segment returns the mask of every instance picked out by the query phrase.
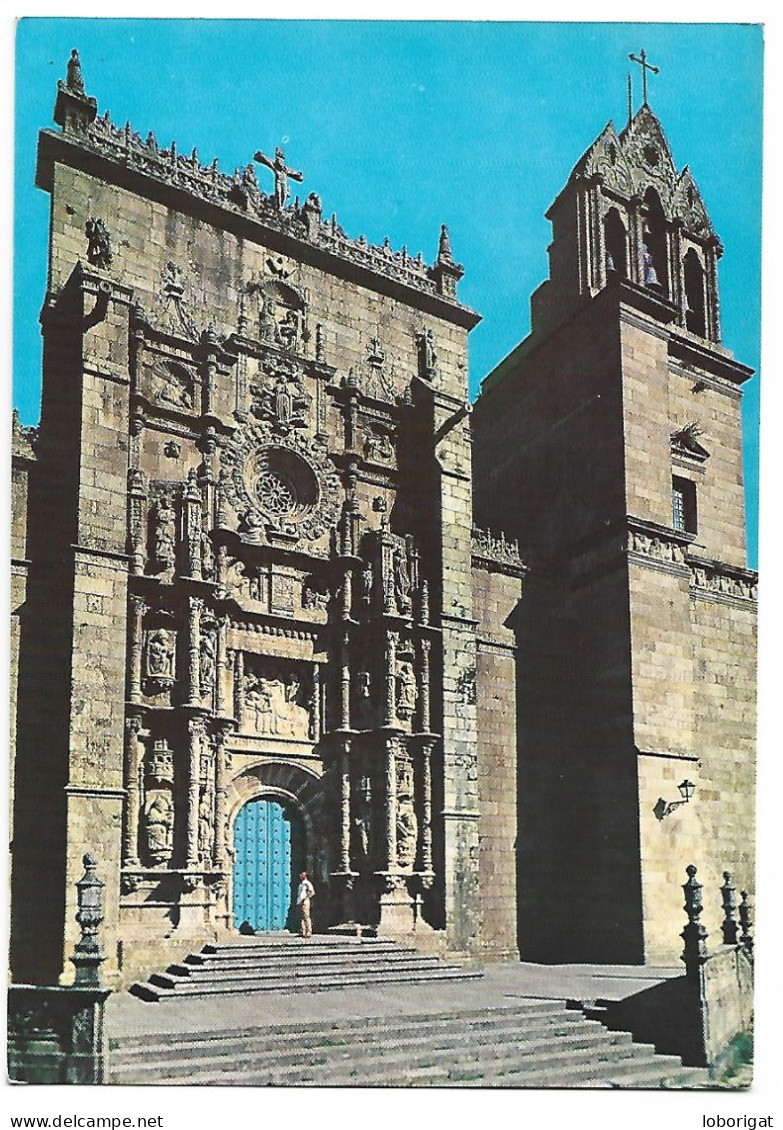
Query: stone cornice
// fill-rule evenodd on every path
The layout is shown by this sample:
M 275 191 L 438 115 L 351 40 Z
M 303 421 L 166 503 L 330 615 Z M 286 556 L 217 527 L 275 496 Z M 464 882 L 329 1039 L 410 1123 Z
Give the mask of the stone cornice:
M 117 128 L 105 114 L 77 133 L 61 134 L 48 129 L 40 132 L 36 176 L 37 186 L 51 192 L 54 166 L 58 162 L 84 171 L 175 208 L 206 215 L 209 222 L 336 274 L 348 278 L 470 330 L 480 321 L 480 315 L 438 290 L 439 264 L 427 265 L 421 257 L 393 251 L 387 242 L 380 246 L 349 238 L 333 217 L 330 223 L 321 219 L 320 203 L 313 193 L 303 207 L 296 204 L 278 210 L 271 198 L 259 190 L 253 178 L 221 173 L 216 164 L 202 166 L 195 152 L 191 158 L 177 153 L 175 146 L 160 150 L 151 134 L 145 143 L 129 126 Z

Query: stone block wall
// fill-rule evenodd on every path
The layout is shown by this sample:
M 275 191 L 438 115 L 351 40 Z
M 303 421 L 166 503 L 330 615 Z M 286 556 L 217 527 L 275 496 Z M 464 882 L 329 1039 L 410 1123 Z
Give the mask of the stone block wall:
M 477 706 L 479 837 L 479 876 L 481 951 L 484 956 L 507 960 L 518 957 L 517 924 L 517 844 L 519 831 L 517 813 L 516 637 L 515 625 L 522 585 L 521 568 L 514 569 L 473 556 L 473 608 L 478 621 L 475 684 L 464 678 L 460 691 L 466 705 L 474 694 Z

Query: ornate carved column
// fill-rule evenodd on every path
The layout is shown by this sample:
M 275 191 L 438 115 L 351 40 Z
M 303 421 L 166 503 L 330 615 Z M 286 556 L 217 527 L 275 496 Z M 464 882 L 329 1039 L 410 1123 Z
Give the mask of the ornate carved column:
M 225 871 L 226 855 L 226 805 L 227 783 L 227 757 L 225 749 L 227 730 L 222 726 L 217 729 L 215 737 L 215 820 L 213 854 L 213 860 L 216 871 Z
M 198 841 L 199 819 L 200 759 L 204 721 L 202 717 L 193 717 L 188 720 L 188 775 L 187 818 L 186 822 L 187 834 L 186 863 L 187 868 L 197 868 L 199 864 L 199 846 Z
M 391 737 L 386 739 L 385 760 L 385 824 L 384 828 L 385 840 L 385 868 L 387 872 L 397 871 L 397 803 L 396 738 Z
M 420 702 L 420 727 L 422 732 L 431 732 L 430 683 L 430 665 L 431 643 L 429 639 L 425 638 L 420 641 L 421 657 Z
M 320 664 L 314 661 L 312 669 L 313 690 L 312 693 L 311 715 L 312 723 L 312 740 L 316 742 L 320 741 L 322 734 L 321 691 Z
M 142 657 L 143 635 L 143 618 L 146 606 L 142 598 L 131 594 L 129 598 L 130 611 L 128 632 L 129 636 L 128 667 L 128 700 L 133 703 L 140 703 L 142 699 Z
M 142 729 L 142 719 L 136 715 L 126 719 L 125 732 L 125 765 L 124 770 L 126 794 L 123 833 L 123 865 L 127 867 L 139 867 L 138 846 L 138 832 L 140 809 L 140 767 L 142 755 L 142 744 L 140 740 Z
M 350 743 L 347 739 L 341 742 L 340 761 L 340 870 L 344 875 L 351 871 L 350 847 L 350 825 L 351 814 L 350 810 L 351 792 L 350 769 Z
M 421 833 L 422 871 L 431 873 L 433 869 L 432 850 L 432 798 L 431 765 L 432 742 L 425 742 L 422 747 L 421 754 L 421 820 L 422 824 Z
M 183 498 L 183 539 L 186 545 L 187 561 L 187 572 L 189 576 L 200 578 L 202 574 L 201 560 L 202 516 L 202 500 L 197 481 L 196 470 L 192 469 L 189 473 Z
M 350 714 L 350 665 L 349 642 L 349 632 L 345 627 L 341 643 L 341 674 L 340 729 L 346 729 L 350 728 L 351 719 Z
M 396 648 L 399 637 L 396 632 L 388 632 L 385 661 L 385 693 L 384 716 L 384 725 L 393 727 L 396 723 L 396 702 L 395 685 L 396 673 L 395 669 L 396 659 Z
M 128 475 L 129 505 L 128 513 L 129 531 L 129 548 L 131 560 L 130 572 L 135 575 L 143 575 L 145 567 L 146 555 L 147 484 L 146 477 L 143 472 L 137 469 L 130 469 Z
M 200 623 L 202 608 L 202 601 L 198 598 L 188 596 L 188 704 L 192 706 L 199 706 L 201 702 L 200 681 Z
M 240 650 L 234 653 L 234 714 L 237 719 L 240 730 L 244 721 L 245 710 L 244 689 L 244 653 Z
M 225 616 L 221 616 L 218 620 L 216 643 L 216 710 L 219 717 L 225 717 L 227 712 L 226 691 L 227 645 L 227 620 Z

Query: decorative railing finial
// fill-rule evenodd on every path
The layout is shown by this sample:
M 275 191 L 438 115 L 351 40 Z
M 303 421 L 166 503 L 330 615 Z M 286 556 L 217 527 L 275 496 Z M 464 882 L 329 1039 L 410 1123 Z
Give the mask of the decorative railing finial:
M 724 945 L 736 945 L 738 940 L 737 907 L 736 891 L 732 883 L 730 871 L 723 871 L 724 883 L 721 888 L 722 902 L 724 917 L 721 927 Z
M 683 886 L 685 900 L 684 909 L 689 920 L 681 934 L 684 942 L 684 949 L 681 956 L 686 966 L 686 971 L 689 976 L 695 975 L 707 957 L 706 942 L 708 934 L 700 919 L 703 908 L 702 897 L 702 885 L 696 880 L 697 868 L 692 864 L 686 868 L 688 879 Z
M 106 959 L 101 949 L 99 929 L 104 917 L 103 908 L 103 898 L 104 882 L 97 877 L 98 858 L 93 854 L 88 852 L 83 857 L 85 872 L 82 878 L 76 883 L 78 906 L 76 920 L 81 930 L 81 936 L 70 959 L 76 967 L 75 985 L 99 987 L 101 983 L 100 966 Z
M 752 911 L 749 894 L 747 890 L 741 890 L 741 902 L 739 908 L 739 916 L 742 932 L 740 936 L 740 940 L 743 946 L 750 952 L 752 952 L 754 944 L 752 933 L 753 926 Z

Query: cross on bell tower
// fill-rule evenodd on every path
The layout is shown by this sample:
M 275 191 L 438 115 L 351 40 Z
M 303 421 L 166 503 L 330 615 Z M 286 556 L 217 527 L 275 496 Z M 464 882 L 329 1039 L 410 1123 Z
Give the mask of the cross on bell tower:
M 640 65 L 642 69 L 643 93 L 643 104 L 648 106 L 647 87 L 647 72 L 648 70 L 657 75 L 659 72 L 659 68 L 648 63 L 646 52 L 642 49 L 638 58 L 634 53 L 629 54 L 629 59 L 634 62 Z

